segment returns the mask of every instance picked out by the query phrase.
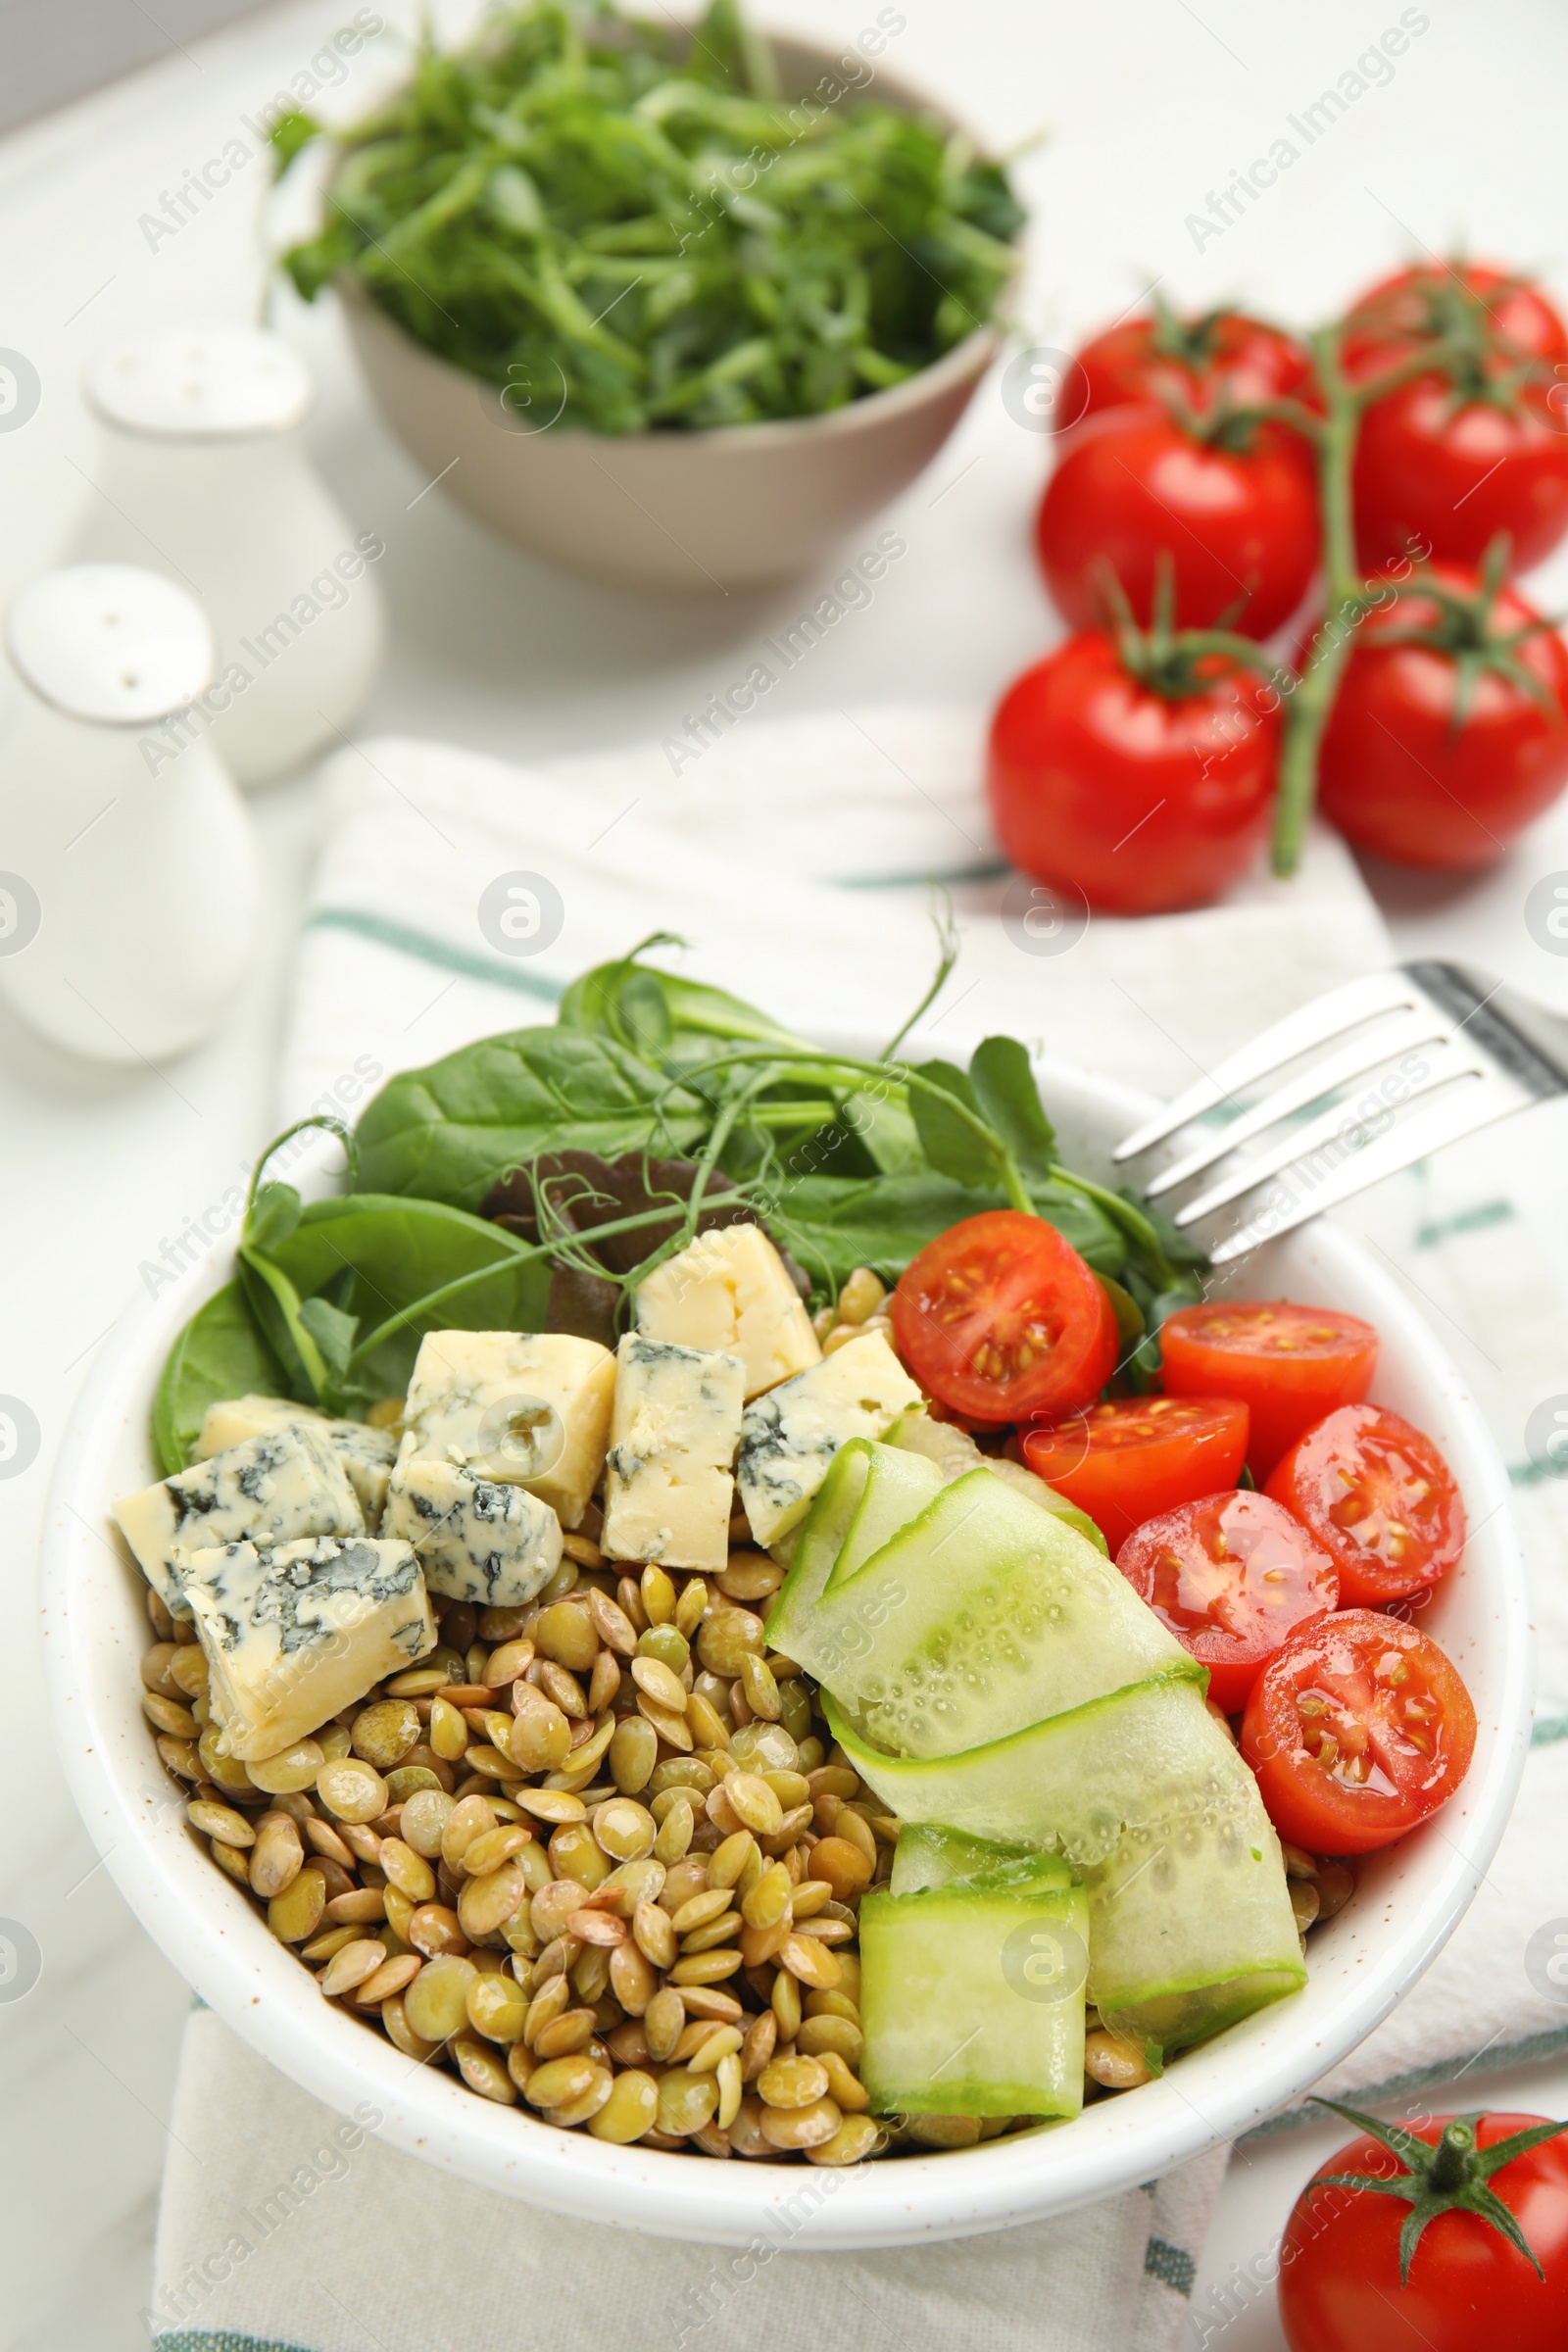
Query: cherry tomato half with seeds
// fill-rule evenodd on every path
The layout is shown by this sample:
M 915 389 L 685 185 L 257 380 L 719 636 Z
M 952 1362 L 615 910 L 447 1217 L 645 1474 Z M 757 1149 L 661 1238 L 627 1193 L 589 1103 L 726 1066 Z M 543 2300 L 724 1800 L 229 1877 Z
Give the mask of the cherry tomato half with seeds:
M 1060 426 L 1118 406 L 1175 399 L 1200 414 L 1223 403 L 1231 407 L 1258 405 L 1283 396 L 1311 397 L 1311 358 L 1302 344 L 1276 327 L 1236 311 L 1220 310 L 1185 320 L 1167 313 L 1123 320 L 1087 342 L 1076 356 L 1060 404 Z
M 1020 1210 L 984 1211 L 947 1230 L 914 1257 L 899 1281 L 890 1309 L 898 1349 L 919 1385 L 951 1411 L 978 1424 L 995 1425 L 1071 1412 L 1089 1403 L 1108 1380 L 1117 1360 L 1118 1333 L 1110 1298 L 1086 1262 L 1053 1226 Z
M 1190 431 L 1157 406 L 1126 406 L 1088 418 L 1061 438 L 1059 460 L 1039 506 L 1036 526 L 1037 551 L 1053 600 L 1073 627 L 1097 626 L 1107 617 L 1106 576 L 1114 573 L 1139 623 L 1152 617 L 1157 575 L 1168 562 L 1174 584 L 1174 622 L 1183 629 L 1226 624 L 1253 638 L 1266 638 L 1298 608 L 1318 564 L 1318 525 L 1314 459 L 1304 438 L 1275 424 L 1256 424 L 1236 448 Z
M 1333 1560 L 1303 1528 L 1268 1496 L 1243 1491 L 1208 1495 L 1156 1517 L 1131 1535 L 1117 1550 L 1116 1566 L 1178 1641 L 1209 1670 L 1209 1697 L 1228 1715 L 1244 1708 L 1263 1667 L 1297 1627 L 1335 1608 L 1339 1588 Z
M 1227 1400 L 1153 1396 L 1102 1401 L 1053 1427 L 1027 1429 L 1020 1434 L 1024 1464 L 1097 1522 L 1113 1555 L 1135 1529 L 1181 1504 L 1233 1488 L 1245 1458 L 1248 1429 L 1247 1405 Z
M 1281 1459 L 1267 1481 L 1266 1493 L 1284 1506 L 1330 1552 L 1339 1569 L 1341 1596 L 1347 1606 L 1376 1608 L 1430 1588 L 1454 1566 L 1462 1553 L 1466 1531 L 1465 1507 L 1452 1475 L 1434 1442 L 1396 1413 L 1368 1404 L 1352 1404 L 1336 1410 L 1308 1431 Z
M 1393 1842 L 1440 1808 L 1461 1784 L 1472 1757 L 1477 1723 L 1469 1695 L 1453 1664 L 1435 1643 L 1406 1623 L 1371 1611 L 1347 1609 L 1299 1626 L 1263 1669 L 1247 1703 L 1241 1745 L 1279 1835 L 1312 1852 L 1345 1855 L 1370 1851 Z
M 1293 2208 L 1280 2248 L 1279 2313 L 1291 2352 L 1561 2352 L 1568 2328 L 1568 2149 L 1561 2123 L 1526 2113 L 1494 2112 L 1416 2119 L 1396 2132 L 1368 2117 L 1369 2131 L 1322 2164 Z M 1402 2278 L 1400 2237 L 1418 2195 L 1427 2212 Z M 1487 2187 L 1507 2211 L 1500 2224 L 1460 2201 Z M 1531 2252 L 1521 2252 L 1508 2233 L 1509 2216 Z M 1409 2179 L 1409 2197 L 1380 2184 Z
M 1126 914 L 1167 911 L 1208 903 L 1253 863 L 1267 826 L 1282 735 L 1279 702 L 1263 678 L 1221 656 L 1203 656 L 1164 686 L 1130 671 L 1119 644 L 1104 632 L 1085 630 L 1014 680 L 997 709 L 990 737 L 987 783 L 994 823 L 1007 857 L 1026 874 L 1095 910 Z
M 1169 1395 L 1235 1397 L 1250 1405 L 1249 1461 L 1254 1480 L 1264 1481 L 1285 1449 L 1306 1429 L 1339 1406 L 1366 1397 L 1377 1360 L 1378 1336 L 1372 1325 L 1340 1310 L 1279 1301 L 1216 1300 L 1179 1309 L 1160 1327 L 1163 1389 Z

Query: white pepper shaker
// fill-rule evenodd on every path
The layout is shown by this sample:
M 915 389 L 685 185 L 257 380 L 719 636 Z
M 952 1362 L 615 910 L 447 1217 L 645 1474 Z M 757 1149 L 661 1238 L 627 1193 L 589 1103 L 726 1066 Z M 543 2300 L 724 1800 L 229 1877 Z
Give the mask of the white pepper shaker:
M 371 686 L 385 637 L 382 602 L 373 567 L 385 551 L 377 532 L 356 532 L 310 464 L 302 430 L 314 393 L 299 356 L 276 334 L 247 327 L 215 325 L 143 330 L 109 346 L 89 368 L 84 390 L 102 427 L 101 460 L 70 560 L 125 562 L 162 570 L 198 598 L 217 630 L 219 670 L 230 694 L 215 731 L 230 770 L 247 786 L 279 776 L 339 739 Z
M 157 574 L 127 566 L 87 564 L 38 575 L 10 604 L 4 641 L 12 671 L 0 751 L 0 1003 L 56 1043 L 97 1060 L 146 1065 L 194 1046 L 218 1028 L 246 973 L 258 924 L 261 883 L 250 812 L 214 748 L 198 698 L 213 685 L 215 650 L 211 627 L 188 594 Z

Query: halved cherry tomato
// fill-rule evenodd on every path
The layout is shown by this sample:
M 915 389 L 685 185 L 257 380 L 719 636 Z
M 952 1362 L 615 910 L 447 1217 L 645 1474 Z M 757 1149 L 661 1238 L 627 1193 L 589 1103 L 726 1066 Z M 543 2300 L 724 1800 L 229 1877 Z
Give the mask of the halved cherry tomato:
M 1249 1403 L 1250 1418 L 1248 1460 L 1254 1478 L 1262 1483 L 1286 1448 L 1308 1427 L 1339 1406 L 1366 1397 L 1377 1360 L 1378 1335 L 1372 1326 L 1343 1311 L 1281 1301 L 1217 1300 L 1180 1309 L 1163 1323 L 1159 1335 L 1165 1392 L 1172 1395 L 1233 1397 Z
M 1102 1401 L 1052 1427 L 1021 1432 L 1021 1450 L 1025 1464 L 1097 1522 L 1113 1553 L 1135 1530 L 1158 1514 L 1234 1486 L 1245 1458 L 1249 1416 L 1245 1402 L 1152 1396 Z
M 1210 1671 L 1209 1695 L 1225 1713 L 1244 1708 L 1261 1670 L 1298 1625 L 1334 1609 L 1339 1588 L 1332 1557 L 1282 1506 L 1252 1492 L 1231 1492 L 1185 1503 L 1139 1528 L 1117 1551 L 1116 1566 L 1183 1645 Z
M 1415 1628 L 1373 1611 L 1344 1610 L 1299 1627 L 1259 1675 L 1247 1707 L 1241 1745 L 1280 1835 L 1314 1852 L 1350 1855 L 1390 1844 L 1445 1804 L 1469 1767 L 1477 1725 L 1464 1682 L 1444 1652 Z
M 1332 1412 L 1303 1435 L 1276 1465 L 1265 1490 L 1310 1532 L 1337 1562 L 1343 1600 L 1349 1606 L 1376 1608 L 1431 1587 L 1458 1561 L 1466 1540 L 1465 1511 L 1454 1478 L 1434 1442 L 1396 1413 L 1369 1404 L 1352 1404 Z
M 1115 1367 L 1118 1344 L 1115 1316 L 1106 1292 L 1079 1253 L 1047 1221 L 1010 1208 L 971 1216 L 945 1232 L 915 1256 L 899 1281 L 892 1304 L 893 1331 L 901 1353 L 920 1386 L 958 1415 L 988 1426 L 1072 1412 L 1096 1397 Z

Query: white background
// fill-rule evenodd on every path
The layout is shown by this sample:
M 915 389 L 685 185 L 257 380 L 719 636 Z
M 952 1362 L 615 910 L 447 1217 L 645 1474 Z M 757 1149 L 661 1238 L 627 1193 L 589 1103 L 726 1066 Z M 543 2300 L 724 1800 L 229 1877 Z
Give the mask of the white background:
M 22 1396 L 43 1425 L 39 1459 L 0 1488 L 7 1702 L 0 1723 L 0 1916 L 25 1921 L 43 1949 L 43 1978 L 24 2001 L 0 2005 L 0 2085 L 10 2184 L 0 2212 L 0 2344 L 41 2352 L 131 2352 L 146 2292 L 155 2193 L 185 1992 L 141 1936 L 95 1861 L 57 1780 L 32 1634 L 31 1561 L 48 1464 L 65 1412 L 143 1260 L 232 1183 L 267 1136 L 294 917 L 313 844 L 314 802 L 308 777 L 257 799 L 270 897 L 263 956 L 223 1037 L 167 1070 L 103 1073 L 0 1030 L 0 1395 Z M 1018 172 L 1035 216 L 1023 320 L 1032 341 L 1065 344 L 1123 308 L 1155 276 L 1177 304 L 1204 306 L 1229 295 L 1304 324 L 1408 255 L 1453 249 L 1534 265 L 1565 295 L 1560 115 L 1568 77 L 1568 16 L 1550 6 L 1434 3 L 1388 87 L 1369 89 L 1243 220 L 1199 246 L 1187 219 L 1399 18 L 1398 7 L 1321 0 L 1312 11 L 1236 1 L 906 0 L 888 63 L 963 112 L 995 149 L 1049 132 Z M 0 344 L 25 351 L 44 378 L 43 405 L 24 430 L 0 435 L 0 595 L 49 560 L 93 491 L 94 444 L 74 385 L 108 336 L 143 322 L 256 316 L 262 280 L 259 161 L 178 235 L 150 249 L 138 218 L 234 134 L 346 14 L 309 6 L 266 13 L 0 146 Z M 637 600 L 594 589 L 533 564 L 447 504 L 385 438 L 352 377 L 329 306 L 309 314 L 285 296 L 274 313 L 322 381 L 313 446 L 357 527 L 382 532 L 395 645 L 361 731 L 401 728 L 520 758 L 663 734 L 745 662 L 797 596 Z M 1057 633 L 1028 557 L 1027 526 L 1046 457 L 987 385 L 957 436 L 892 517 L 911 551 L 876 596 L 781 686 L 776 711 L 894 698 L 988 700 Z M 1544 975 L 1521 919 L 1530 882 L 1568 864 L 1568 824 L 1555 817 L 1479 885 L 1373 877 L 1401 949 L 1462 953 L 1568 1003 L 1568 961 Z M 1222 2331 L 1228 2352 L 1277 2347 L 1266 2258 L 1296 2186 L 1338 2137 L 1338 2127 L 1254 2144 L 1234 2165 L 1194 2304 L 1227 2281 L 1243 2314 Z M 876 12 L 858 0 L 773 0 L 769 21 L 848 41 Z M 371 43 L 332 110 L 351 113 L 399 71 L 394 33 Z M 1568 2113 L 1568 2069 L 1487 2086 L 1505 2103 Z M 1568 563 L 1536 581 L 1544 602 L 1568 602 Z

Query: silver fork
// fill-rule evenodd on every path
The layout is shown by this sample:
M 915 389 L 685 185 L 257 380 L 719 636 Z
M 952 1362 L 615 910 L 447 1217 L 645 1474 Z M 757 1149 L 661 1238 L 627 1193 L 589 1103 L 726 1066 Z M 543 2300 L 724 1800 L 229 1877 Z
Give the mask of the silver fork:
M 1469 966 L 1420 960 L 1355 980 L 1313 1001 L 1255 1038 L 1117 1145 L 1112 1158 L 1124 1163 L 1217 1111 L 1235 1114 L 1143 1185 L 1150 1198 L 1160 1198 L 1211 1170 L 1218 1175 L 1174 1214 L 1184 1230 L 1233 1207 L 1241 1221 L 1208 1248 L 1215 1264 L 1230 1261 L 1438 1150 L 1541 1101 L 1568 1092 L 1568 1021 Z M 1245 1098 L 1276 1076 L 1281 1082 L 1255 1102 Z

